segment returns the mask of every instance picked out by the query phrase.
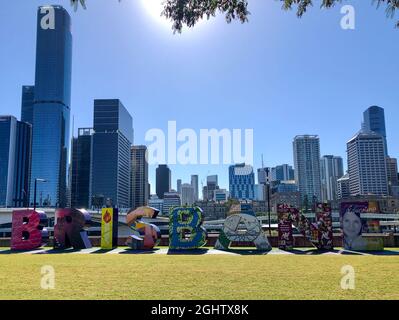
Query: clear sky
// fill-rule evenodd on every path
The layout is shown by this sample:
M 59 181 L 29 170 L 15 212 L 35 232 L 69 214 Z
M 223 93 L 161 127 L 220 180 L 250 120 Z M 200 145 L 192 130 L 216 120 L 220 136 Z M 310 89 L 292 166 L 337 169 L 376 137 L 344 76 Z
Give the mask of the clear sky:
M 250 22 L 243 25 L 237 22 L 227 25 L 222 17 L 215 18 L 181 34 L 173 34 L 169 25 L 162 22 L 156 12 L 156 5 L 143 5 L 143 1 L 151 2 L 155 0 L 88 0 L 88 10 L 71 11 L 69 0 L 54 0 L 52 4 L 61 4 L 71 12 L 74 42 L 73 48 L 72 110 L 75 120 L 75 128 L 92 126 L 93 98 L 120 98 L 134 118 L 135 144 L 143 144 L 146 131 L 152 128 L 166 129 L 168 120 L 177 121 L 178 129 L 191 128 L 195 130 L 213 128 L 219 129 L 228 128 L 254 129 L 255 167 L 260 167 L 262 152 L 267 166 L 293 162 L 292 139 L 297 134 L 318 134 L 321 139 L 321 153 L 339 155 L 346 159 L 346 142 L 359 130 L 363 111 L 372 104 L 385 107 L 390 156 L 399 157 L 399 104 L 398 75 L 399 29 L 394 29 L 395 20 L 386 18 L 384 8 L 376 9 L 369 0 L 346 1 L 356 8 L 356 30 L 343 30 L 340 26 L 341 15 L 339 6 L 332 10 L 320 10 L 316 5 L 301 19 L 297 19 L 294 12 L 283 12 L 279 1 L 250 0 Z M 46 2 L 35 0 L 3 0 L 0 15 L 0 114 L 20 115 L 21 86 L 34 83 L 36 20 L 36 8 Z M 194 166 L 172 166 L 172 180 L 174 189 L 178 178 L 188 183 L 191 174 L 200 174 L 200 182 L 208 174 L 218 174 L 221 187 L 228 187 L 227 166 Z M 150 182 L 154 192 L 155 182 L 155 167 L 150 167 Z

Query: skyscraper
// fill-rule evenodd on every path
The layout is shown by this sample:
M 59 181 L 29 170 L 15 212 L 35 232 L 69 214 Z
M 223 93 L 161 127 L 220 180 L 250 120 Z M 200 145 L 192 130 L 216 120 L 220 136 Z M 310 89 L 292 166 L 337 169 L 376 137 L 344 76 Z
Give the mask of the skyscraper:
M 148 163 L 146 155 L 147 153 L 147 147 L 143 145 L 137 146 L 132 146 L 131 151 L 132 171 L 132 175 L 131 204 L 131 208 L 136 208 L 147 205 L 149 197 L 148 190 Z
M 307 199 L 308 203 L 312 203 L 315 200 L 321 200 L 321 190 L 320 167 L 320 141 L 318 136 L 312 135 L 303 135 L 301 136 L 295 136 L 293 143 L 294 157 L 295 175 L 295 179 L 298 185 L 299 191 L 303 200 Z
M 392 158 L 388 157 L 386 158 L 387 164 L 387 172 L 389 189 L 389 193 L 391 196 L 395 196 L 396 194 L 393 190 L 397 187 L 399 186 L 398 169 L 398 163 L 396 158 Z
M 43 205 L 64 207 L 67 203 L 67 172 L 69 136 L 71 82 L 72 50 L 72 40 L 70 16 L 64 7 L 58 6 L 42 6 L 38 8 L 37 27 L 36 70 L 35 79 L 33 113 L 33 136 L 31 182 L 31 189 L 36 178 L 46 179 L 46 183 L 38 185 L 38 193 L 42 194 Z M 24 120 L 29 121 L 29 106 L 25 110 Z M 34 198 L 31 193 L 31 203 Z
M 345 175 L 338 179 L 337 182 L 337 196 L 338 200 L 342 200 L 350 197 L 350 181 L 349 174 L 345 174 Z
M 92 143 L 92 166 L 90 192 L 90 199 L 103 195 L 105 199 L 110 198 L 115 206 L 122 208 L 129 208 L 131 197 L 131 147 L 133 139 L 133 121 L 131 116 L 119 99 L 94 100 L 94 131 Z
M 283 164 L 283 165 L 276 166 L 275 168 L 272 168 L 271 173 L 271 180 L 274 181 L 285 181 L 294 180 L 295 178 L 294 170 L 291 166 L 287 164 Z
M 255 184 L 254 187 L 254 200 L 259 201 L 265 201 L 266 189 L 266 185 L 264 184 Z
M 199 179 L 198 175 L 191 175 L 191 185 L 193 186 L 194 190 L 194 201 L 198 201 L 199 199 Z
M 376 106 L 372 106 L 366 110 L 363 115 L 363 123 L 362 128 L 365 132 L 370 131 L 380 134 L 382 137 L 383 135 L 385 151 L 385 156 L 389 155 L 388 154 L 387 138 L 385 120 L 385 113 L 383 108 Z
M 363 195 L 388 195 L 388 183 L 386 162 L 384 140 L 383 136 L 375 132 L 369 132 L 361 131 L 350 140 L 347 144 L 349 181 L 350 185 L 350 192 L 352 196 Z
M 167 165 L 165 164 L 160 164 L 156 170 L 156 193 L 159 199 L 164 199 L 164 194 L 171 191 L 171 171 Z
M 338 179 L 344 175 L 343 163 L 343 159 L 341 157 L 337 157 L 332 155 L 323 156 L 320 162 L 321 172 L 322 199 L 324 201 L 336 201 L 338 196 L 337 191 L 337 183 Z
M 181 185 L 181 201 L 182 205 L 192 206 L 195 201 L 194 196 L 195 196 L 195 192 L 194 188 L 191 184 L 185 183 Z
M 16 134 L 15 159 L 14 176 L 14 181 L 13 204 L 14 207 L 29 207 L 30 185 L 31 156 L 32 146 L 32 126 L 30 123 L 19 121 L 17 121 Z
M 269 183 L 271 180 L 271 168 L 259 168 L 258 171 L 258 184 L 263 184 L 263 185 L 267 184 L 268 179 L 269 177 Z M 268 171 L 269 173 L 269 174 L 267 173 Z
M 33 124 L 33 116 L 34 96 L 34 86 L 23 86 L 22 89 L 21 111 L 21 121 L 26 122 Z
M 12 206 L 13 195 L 14 187 L 14 179 L 15 157 L 16 137 L 16 133 L 17 121 L 15 117 L 11 116 L 1 116 L 0 119 L 0 187 L 0 207 Z
M 229 190 L 231 198 L 235 199 L 244 200 L 255 200 L 255 177 L 252 166 L 243 164 L 239 164 L 233 165 L 229 167 Z
M 90 184 L 91 152 L 93 129 L 91 128 L 78 128 L 78 137 L 73 138 L 72 147 L 72 163 L 71 186 L 71 206 L 78 208 L 89 208 L 90 202 Z
M 177 181 L 177 193 L 181 195 L 182 193 L 182 181 L 183 180 L 179 179 Z
M 204 185 L 203 192 L 203 200 L 206 201 L 213 201 L 214 197 L 214 192 L 219 189 L 218 182 L 218 176 L 216 175 L 212 175 L 207 177 L 207 183 L 205 187 Z

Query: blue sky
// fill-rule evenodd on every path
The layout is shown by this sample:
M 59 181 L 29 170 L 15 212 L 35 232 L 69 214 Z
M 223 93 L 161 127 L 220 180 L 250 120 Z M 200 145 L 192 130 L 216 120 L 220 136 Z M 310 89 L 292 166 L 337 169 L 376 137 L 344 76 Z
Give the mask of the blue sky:
M 386 108 L 388 142 L 391 156 L 399 157 L 398 129 L 399 109 L 398 70 L 399 30 L 394 28 L 395 20 L 386 18 L 384 8 L 376 9 L 369 0 L 346 1 L 356 8 L 356 30 L 342 30 L 340 26 L 340 5 L 331 10 L 320 10 L 316 5 L 301 19 L 297 19 L 294 12 L 283 12 L 278 1 L 250 0 L 250 22 L 243 25 L 239 23 L 226 24 L 223 17 L 217 17 L 179 35 L 173 34 L 169 27 L 144 8 L 141 0 L 88 0 L 88 10 L 71 11 L 68 0 L 54 0 L 53 4 L 61 4 L 70 11 L 73 23 L 73 56 L 72 113 L 75 117 L 75 128 L 92 126 L 93 98 L 120 98 L 134 118 L 135 144 L 143 144 L 146 131 L 154 127 L 166 130 L 168 120 L 176 120 L 178 129 L 191 128 L 195 130 L 213 128 L 219 129 L 228 128 L 254 129 L 255 167 L 260 167 L 263 152 L 266 165 L 292 164 L 292 138 L 299 134 L 319 134 L 322 154 L 340 155 L 346 159 L 346 142 L 359 130 L 363 111 L 372 104 Z M 0 15 L 0 98 L 0 114 L 13 114 L 19 117 L 21 86 L 34 83 L 36 7 L 45 3 L 35 0 L 3 0 Z M 221 187 L 228 187 L 227 166 L 172 166 L 173 187 L 179 177 L 188 183 L 191 173 L 199 174 L 202 181 L 209 174 L 218 174 Z M 155 168 L 150 167 L 150 179 L 153 189 Z

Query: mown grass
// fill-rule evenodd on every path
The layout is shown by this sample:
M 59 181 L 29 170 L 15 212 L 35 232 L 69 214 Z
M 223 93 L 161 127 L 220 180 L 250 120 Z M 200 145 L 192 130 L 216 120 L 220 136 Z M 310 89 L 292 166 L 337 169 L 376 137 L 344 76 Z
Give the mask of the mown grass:
M 192 255 L 127 255 L 81 254 L 67 253 L 63 254 L 35 255 L 14 254 L 0 256 L 0 299 L 171 299 L 225 299 L 230 300 L 241 299 L 399 299 L 399 257 L 391 256 L 344 256 L 262 255 L 248 256 L 206 255 L 202 256 Z M 342 290 L 340 284 L 342 276 L 341 269 L 345 265 L 354 266 L 356 273 L 356 289 L 349 291 Z M 56 273 L 56 286 L 54 290 L 41 290 L 41 267 L 45 265 L 53 266 Z

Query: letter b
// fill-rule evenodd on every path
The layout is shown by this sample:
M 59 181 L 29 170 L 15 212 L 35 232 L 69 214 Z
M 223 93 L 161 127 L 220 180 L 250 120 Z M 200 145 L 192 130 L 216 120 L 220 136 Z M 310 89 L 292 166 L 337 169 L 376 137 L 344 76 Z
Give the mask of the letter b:
M 169 238 L 169 248 L 173 250 L 195 249 L 204 246 L 206 242 L 206 232 L 202 225 L 203 220 L 202 217 L 202 210 L 198 207 L 176 207 L 171 211 L 170 215 Z

